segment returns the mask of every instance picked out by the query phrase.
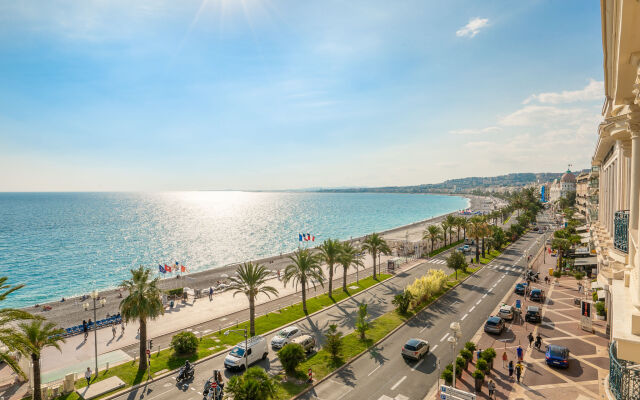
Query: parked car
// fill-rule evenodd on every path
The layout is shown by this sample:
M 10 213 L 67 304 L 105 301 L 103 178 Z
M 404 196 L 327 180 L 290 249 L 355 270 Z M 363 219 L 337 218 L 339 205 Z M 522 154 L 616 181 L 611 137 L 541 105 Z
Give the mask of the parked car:
M 290 342 L 294 338 L 298 337 L 302 334 L 301 330 L 296 326 L 290 326 L 281 330 L 277 335 L 272 338 L 271 343 L 272 348 L 276 349 L 280 349 Z
M 531 290 L 530 295 L 529 297 L 531 301 L 542 302 L 544 301 L 544 291 L 540 289 L 536 288 L 535 288 Z
M 500 307 L 498 314 L 498 316 L 505 320 L 513 320 L 514 316 L 514 307 L 510 305 L 505 304 Z
M 530 322 L 541 322 L 541 317 L 540 308 L 537 306 L 527 306 L 527 311 L 525 315 L 525 321 Z
M 565 368 L 569 368 L 569 350 L 567 347 L 559 345 L 549 345 L 546 347 L 545 360 L 547 365 L 560 367 Z
M 427 341 L 420 339 L 413 338 L 408 340 L 406 344 L 403 347 L 401 353 L 404 358 L 409 358 L 413 359 L 418 360 L 425 356 L 429 351 L 429 345 Z
M 505 326 L 504 321 L 502 318 L 495 316 L 490 316 L 487 320 L 484 326 L 484 331 L 488 333 L 490 333 L 501 334 L 504 329 Z
M 245 340 L 235 346 L 225 358 L 224 363 L 225 368 L 232 370 L 240 370 L 245 368 L 245 357 L 249 366 L 259 361 L 267 358 L 268 354 L 268 348 L 266 340 L 264 337 L 258 335 L 248 339 L 246 349 L 245 346 Z
M 316 343 L 316 341 L 314 337 L 310 335 L 302 335 L 292 339 L 290 343 L 293 343 L 300 344 L 307 353 L 311 352 L 315 347 Z
M 517 294 L 524 295 L 526 290 L 527 283 L 526 282 L 522 282 L 515 285 L 515 293 Z

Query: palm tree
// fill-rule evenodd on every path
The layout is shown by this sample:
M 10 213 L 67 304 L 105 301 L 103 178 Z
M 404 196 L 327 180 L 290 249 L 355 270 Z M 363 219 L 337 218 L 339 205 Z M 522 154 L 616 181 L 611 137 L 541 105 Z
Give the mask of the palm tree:
M 320 264 L 319 256 L 313 254 L 307 249 L 300 249 L 288 258 L 294 263 L 288 265 L 284 271 L 283 282 L 285 286 L 290 281 L 294 281 L 297 286 L 298 282 L 301 285 L 303 310 L 306 315 L 307 313 L 306 300 L 306 289 L 309 282 L 315 287 L 316 280 L 323 287 L 324 274 Z
M 332 287 L 334 271 L 334 265 L 338 263 L 338 259 L 342 247 L 340 241 L 333 239 L 326 239 L 323 243 L 319 248 L 320 252 L 319 254 L 320 258 L 323 262 L 327 264 L 329 273 L 329 280 L 328 278 L 329 287 L 328 289 L 329 297 L 332 298 Z
M 263 293 L 270 299 L 270 294 L 277 295 L 279 290 L 271 286 L 267 286 L 266 282 L 269 272 L 264 266 L 248 262 L 240 266 L 237 270 L 236 275 L 230 278 L 230 286 L 227 290 L 235 290 L 233 296 L 240 293 L 245 294 L 249 300 L 250 322 L 250 336 L 255 336 L 255 300 L 258 294 Z
M 132 279 L 123 281 L 120 286 L 128 291 L 128 296 L 121 301 L 119 307 L 123 321 L 127 323 L 137 319 L 139 322 L 139 329 L 140 361 L 138 371 L 143 373 L 147 367 L 146 343 L 147 339 L 147 321 L 155 319 L 164 313 L 164 309 L 161 299 L 161 292 L 157 285 L 159 279 L 148 280 L 152 270 L 141 266 L 137 269 L 131 269 Z
M 376 259 L 380 253 L 387 255 L 391 253 L 391 251 L 386 241 L 380 236 L 376 233 L 373 233 L 366 238 L 362 246 L 362 249 L 372 255 L 373 261 L 373 279 L 377 279 L 376 276 Z
M 459 242 L 460 238 L 460 233 L 464 226 L 466 219 L 463 217 L 456 217 L 455 220 L 455 225 L 457 233 L 457 239 Z
M 484 259 L 485 255 L 485 237 L 487 237 L 490 233 L 489 225 L 485 217 L 481 217 L 482 221 L 481 237 L 482 239 L 482 256 Z
M 40 359 L 42 350 L 47 347 L 53 347 L 61 351 L 59 342 L 66 342 L 61 336 L 64 330 L 56 327 L 54 323 L 39 320 L 33 320 L 28 323 L 21 323 L 18 325 L 21 329 L 24 340 L 29 346 L 25 349 L 24 354 L 31 357 L 33 365 L 33 400 L 41 400 L 41 382 Z
M 463 216 L 461 216 L 460 219 L 459 224 L 460 222 L 460 228 L 463 229 L 463 240 L 466 240 L 466 231 L 469 227 L 469 222 L 467 218 Z
M 448 226 L 449 234 L 449 242 L 451 245 L 452 241 L 452 237 L 451 239 L 453 229 L 456 228 L 457 221 L 455 216 L 454 216 L 450 214 L 446 216 L 445 220 Z
M 431 252 L 435 251 L 434 250 L 434 245 L 435 241 L 440 240 L 442 237 L 441 232 L 441 228 L 437 225 L 429 225 L 423 234 L 423 239 L 430 240 L 431 242 Z
M 441 221 L 441 226 L 443 233 L 444 247 L 448 246 L 447 245 L 447 232 L 449 228 L 449 225 L 447 221 L 446 220 L 442 222 Z
M 342 266 L 343 270 L 343 283 L 342 287 L 344 292 L 347 292 L 346 284 L 347 280 L 347 271 L 350 266 L 354 266 L 356 269 L 364 266 L 363 262 L 358 256 L 359 250 L 354 247 L 350 242 L 344 242 L 341 247 L 341 250 L 338 259 L 338 263 Z
M 483 222 L 481 217 L 477 216 L 474 216 L 469 219 L 469 224 L 470 236 L 474 238 L 475 242 L 476 252 L 476 263 L 480 262 L 479 261 L 479 240 L 481 236 L 482 238 L 483 232 Z
M 25 379 L 28 377 L 20 367 L 17 361 L 12 357 L 10 353 L 16 351 L 24 353 L 25 350 L 30 348 L 28 343 L 22 335 L 14 329 L 16 323 L 20 321 L 24 321 L 32 319 L 39 319 L 24 311 L 11 308 L 4 308 L 0 310 L 0 344 L 4 346 L 0 353 L 0 360 L 5 362 L 11 369 Z M 0 277 L 0 302 L 5 300 L 8 295 L 25 286 L 19 285 L 13 286 L 6 284 L 8 277 Z

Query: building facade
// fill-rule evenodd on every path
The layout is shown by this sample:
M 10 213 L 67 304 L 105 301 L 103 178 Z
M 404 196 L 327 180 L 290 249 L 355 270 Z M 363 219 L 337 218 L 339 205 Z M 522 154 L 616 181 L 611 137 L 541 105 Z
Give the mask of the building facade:
M 588 189 L 590 178 L 590 173 L 582 173 L 576 177 L 576 194 L 575 205 L 578 212 L 585 217 L 587 217 L 588 211 Z
M 560 198 L 567 197 L 568 193 L 576 190 L 576 176 L 568 170 L 564 173 L 560 179 L 555 179 L 551 185 L 550 190 L 549 201 L 554 202 L 558 201 Z
M 636 367 L 640 362 L 640 257 L 639 214 L 640 171 L 640 3 L 636 0 L 601 0 L 603 42 L 605 101 L 602 111 L 603 121 L 598 128 L 598 140 L 592 160 L 591 184 L 597 184 L 597 190 L 589 187 L 589 193 L 597 203 L 597 212 L 590 213 L 591 229 L 598 256 L 598 281 L 604 288 L 607 294 L 608 325 L 611 334 L 609 389 L 611 397 L 618 399 L 638 398 L 640 391 L 640 372 Z

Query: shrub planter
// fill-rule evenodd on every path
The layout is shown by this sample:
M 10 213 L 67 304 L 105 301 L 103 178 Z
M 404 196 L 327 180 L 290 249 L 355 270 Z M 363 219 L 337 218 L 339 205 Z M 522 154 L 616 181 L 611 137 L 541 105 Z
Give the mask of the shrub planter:
M 482 389 L 484 381 L 484 375 L 481 371 L 477 370 L 473 373 L 474 383 L 474 388 L 476 393 L 478 393 L 482 391 Z

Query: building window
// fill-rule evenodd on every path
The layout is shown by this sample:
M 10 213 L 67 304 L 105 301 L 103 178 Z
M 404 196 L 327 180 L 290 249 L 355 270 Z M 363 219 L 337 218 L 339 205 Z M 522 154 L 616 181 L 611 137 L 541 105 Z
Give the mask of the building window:
M 625 253 L 628 253 L 628 230 L 629 214 L 629 210 L 622 210 L 615 212 L 614 220 L 614 246 L 616 249 Z

